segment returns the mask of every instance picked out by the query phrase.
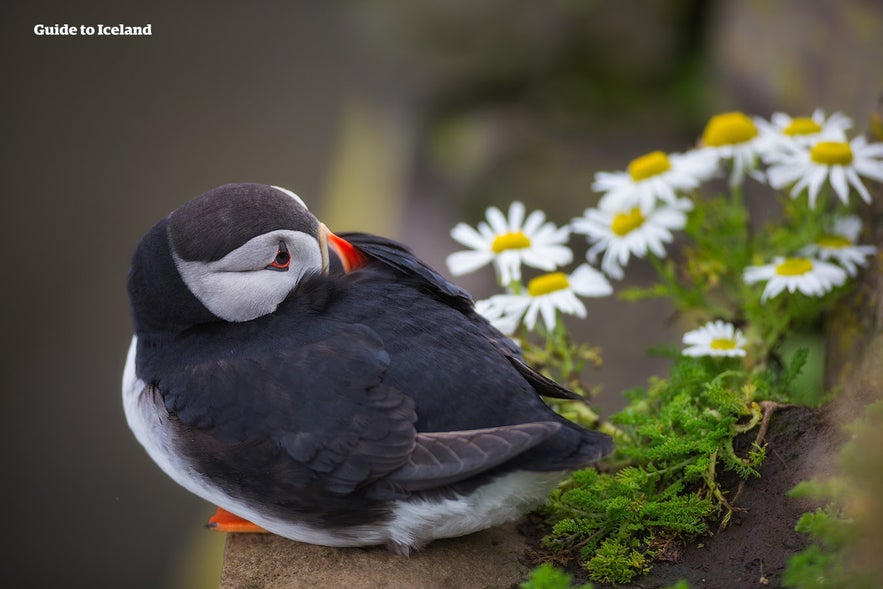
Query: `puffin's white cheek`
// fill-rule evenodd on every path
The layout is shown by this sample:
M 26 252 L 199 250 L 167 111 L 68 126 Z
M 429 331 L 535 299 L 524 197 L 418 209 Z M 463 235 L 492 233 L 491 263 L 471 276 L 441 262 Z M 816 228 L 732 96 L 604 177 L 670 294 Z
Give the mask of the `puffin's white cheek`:
M 248 321 L 273 312 L 286 295 L 287 286 L 281 279 L 271 280 L 267 275 L 272 273 L 264 270 L 263 272 L 228 272 L 216 274 L 207 277 L 204 296 L 197 295 L 212 313 L 227 321 Z
M 235 272 L 215 273 L 205 276 L 203 281 L 197 285 L 194 293 L 211 312 L 222 319 L 233 322 L 248 321 L 273 312 L 286 297 L 294 286 L 294 281 L 289 277 L 289 273 L 283 273 L 264 270 L 255 272 Z
M 178 257 L 173 248 L 173 257 L 180 276 L 189 289 L 211 313 L 222 319 L 233 322 L 248 321 L 275 311 L 277 307 L 296 287 L 300 279 L 309 272 L 321 272 L 321 255 L 317 240 L 308 234 L 285 230 L 278 230 L 255 237 L 220 259 L 208 262 L 188 261 Z M 287 246 L 291 262 L 287 271 L 278 271 L 267 268 L 283 241 Z

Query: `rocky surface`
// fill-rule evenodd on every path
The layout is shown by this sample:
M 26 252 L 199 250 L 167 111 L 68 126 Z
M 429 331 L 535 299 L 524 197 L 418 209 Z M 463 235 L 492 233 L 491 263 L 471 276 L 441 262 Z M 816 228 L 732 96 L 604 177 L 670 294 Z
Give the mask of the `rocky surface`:
M 382 548 L 332 548 L 299 543 L 276 536 L 261 534 L 232 534 L 228 536 L 221 589 L 297 589 L 336 588 L 359 589 L 447 589 L 462 588 L 507 589 L 527 578 L 529 567 L 522 558 L 527 548 L 526 539 L 519 534 L 514 523 L 461 538 L 443 540 L 432 543 L 427 549 L 405 558 L 391 553 Z

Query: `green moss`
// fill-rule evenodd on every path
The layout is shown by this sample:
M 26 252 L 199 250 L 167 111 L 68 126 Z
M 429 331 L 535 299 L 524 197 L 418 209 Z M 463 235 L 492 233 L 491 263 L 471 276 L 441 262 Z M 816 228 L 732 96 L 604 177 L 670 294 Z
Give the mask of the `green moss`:
M 563 571 L 549 564 L 543 564 L 532 571 L 530 578 L 519 585 L 520 589 L 592 589 L 593 585 L 589 584 L 581 585 L 578 587 L 572 584 L 572 577 Z
M 668 542 L 698 537 L 728 521 L 732 509 L 727 499 L 732 490 L 723 486 L 718 475 L 725 470 L 733 471 L 738 479 L 755 478 L 766 454 L 763 448 L 749 443 L 746 450 L 737 453 L 733 441 L 742 434 L 751 437 L 763 417 L 756 399 L 783 396 L 799 373 L 806 354 L 797 353 L 784 367 L 749 370 L 739 368 L 737 360 L 677 357 L 668 379 L 653 378 L 648 388 L 628 391 L 629 405 L 611 419 L 618 432 L 618 449 L 606 464 L 604 473 L 593 468 L 575 472 L 569 482 L 553 494 L 545 511 L 554 527 L 543 543 L 550 551 L 576 551 L 591 580 L 607 583 L 626 583 L 648 570 L 657 550 Z

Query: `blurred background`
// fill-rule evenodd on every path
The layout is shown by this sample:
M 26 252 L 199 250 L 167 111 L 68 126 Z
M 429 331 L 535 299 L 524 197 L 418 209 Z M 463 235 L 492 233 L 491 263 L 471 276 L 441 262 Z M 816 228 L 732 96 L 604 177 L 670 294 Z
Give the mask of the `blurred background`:
M 124 283 L 130 256 L 143 231 L 186 200 L 225 182 L 252 181 L 284 185 L 300 194 L 334 231 L 364 230 L 402 239 L 430 264 L 444 269 L 444 256 L 459 249 L 448 233 L 458 220 L 475 225 L 487 207 L 520 199 L 562 225 L 597 201 L 590 188 L 595 171 L 622 169 L 630 159 L 655 149 L 678 151 L 691 147 L 710 114 L 735 109 L 766 117 L 777 109 L 805 117 L 816 107 L 847 112 L 862 129 L 883 88 L 883 4 L 875 0 L 763 0 L 500 1 L 432 0 L 207 2 L 203 3 L 40 2 L 5 1 L 0 8 L 2 79 L 3 318 L 2 339 L 2 505 L 6 512 L 1 584 L 8 587 L 216 588 L 224 538 L 201 529 L 213 508 L 175 485 L 151 463 L 127 429 L 120 402 L 120 378 L 131 331 Z M 595 403 L 604 415 L 622 406 L 620 393 L 665 370 L 665 361 L 646 357 L 646 347 L 677 340 L 670 309 L 659 303 L 628 304 L 612 297 L 589 302 L 589 320 L 573 325 L 579 336 L 603 348 L 604 365 L 586 376 L 602 392 Z M 152 24 L 150 37 L 69 37 L 33 35 L 34 24 Z M 492 273 L 488 270 L 457 280 L 480 298 L 494 293 Z M 646 283 L 650 275 L 642 264 L 631 264 L 626 283 Z M 575 239 L 578 257 L 586 248 Z

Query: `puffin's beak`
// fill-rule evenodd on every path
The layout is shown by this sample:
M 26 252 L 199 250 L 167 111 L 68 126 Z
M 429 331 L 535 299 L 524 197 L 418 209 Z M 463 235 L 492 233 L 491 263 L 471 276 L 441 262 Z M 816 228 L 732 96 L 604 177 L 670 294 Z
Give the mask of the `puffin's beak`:
M 327 242 L 340 260 L 346 272 L 350 272 L 362 265 L 366 262 L 365 255 L 354 246 L 344 239 L 327 230 L 323 225 Z
M 318 238 L 321 260 L 321 270 L 323 274 L 327 274 L 329 270 L 329 265 L 328 242 L 329 235 L 333 235 L 321 221 L 318 228 Z

